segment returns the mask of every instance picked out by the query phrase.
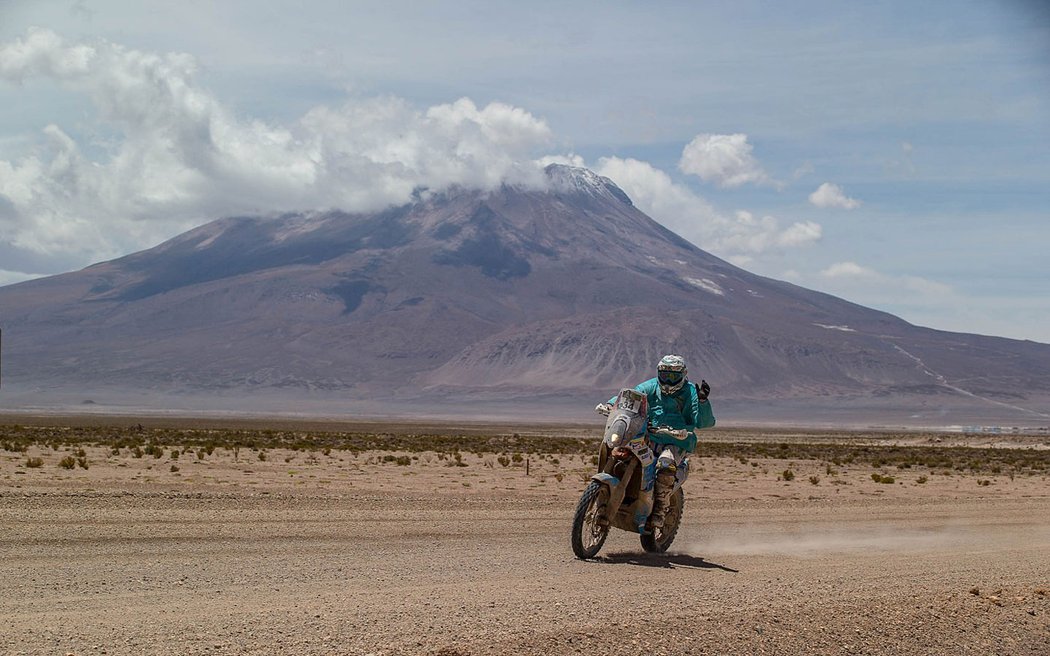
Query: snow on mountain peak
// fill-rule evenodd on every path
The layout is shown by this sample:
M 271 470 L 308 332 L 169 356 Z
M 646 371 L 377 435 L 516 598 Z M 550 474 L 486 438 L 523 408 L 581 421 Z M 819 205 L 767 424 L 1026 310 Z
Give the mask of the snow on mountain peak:
M 624 191 L 617 186 L 611 179 L 601 176 L 586 168 L 570 166 L 561 164 L 550 164 L 544 169 L 554 188 L 558 190 L 599 196 L 610 195 L 629 205 L 634 204 Z

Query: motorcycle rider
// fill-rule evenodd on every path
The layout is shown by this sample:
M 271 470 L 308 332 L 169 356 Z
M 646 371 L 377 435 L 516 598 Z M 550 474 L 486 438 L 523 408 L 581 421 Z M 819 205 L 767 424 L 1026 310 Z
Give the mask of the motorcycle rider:
M 697 440 L 694 430 L 715 426 L 715 419 L 708 396 L 711 387 L 703 379 L 700 384 L 690 384 L 687 378 L 687 367 L 683 357 L 669 354 L 660 359 L 657 369 L 657 377 L 644 381 L 636 386 L 635 390 L 647 395 L 648 401 L 649 438 L 657 454 L 654 505 L 649 521 L 649 529 L 662 528 L 671 497 L 677 469 L 683 459 L 695 450 Z M 615 400 L 615 396 L 606 404 L 598 404 L 596 410 L 605 412 Z

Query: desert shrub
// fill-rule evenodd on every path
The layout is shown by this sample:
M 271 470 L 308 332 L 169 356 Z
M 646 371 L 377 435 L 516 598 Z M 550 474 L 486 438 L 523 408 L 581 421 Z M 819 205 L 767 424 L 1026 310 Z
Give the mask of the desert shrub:
M 820 480 L 818 476 L 814 475 L 811 475 L 808 480 L 813 486 L 819 485 Z
M 498 456 L 497 461 L 502 467 L 508 467 L 510 464 L 510 458 L 505 455 Z
M 387 454 L 389 455 L 384 455 L 381 460 L 381 462 L 387 463 L 388 462 L 395 462 L 397 457 L 391 454 Z
M 176 449 L 172 449 L 170 453 L 170 458 L 173 460 L 178 460 L 180 456 L 180 451 Z
M 26 468 L 37 468 L 42 467 L 43 463 L 42 458 L 36 457 L 29 457 L 26 462 Z
M 873 473 L 871 476 L 873 481 L 877 483 L 884 484 L 892 484 L 896 482 L 894 477 L 888 475 L 884 475 L 877 473 Z
M 136 458 L 142 458 L 144 454 L 143 450 L 138 446 L 135 446 L 132 450 L 132 455 Z
M 928 481 L 928 477 L 924 475 L 917 478 L 916 481 L 917 484 L 924 484 Z
M 262 450 L 261 449 L 258 453 L 258 460 L 261 461 L 265 461 L 267 460 L 267 456 L 266 451 Z
M 78 457 L 76 461 L 81 468 L 85 470 L 89 468 L 89 462 L 86 457 Z
M 172 464 L 169 471 L 173 473 L 180 471 L 180 469 L 177 465 L 173 464 Z
M 411 461 L 411 457 L 406 455 L 398 456 L 395 461 L 396 465 L 401 466 L 406 466 L 410 465 Z
M 785 469 L 780 475 L 781 479 L 785 481 L 792 481 L 795 477 L 794 472 L 790 469 Z M 781 445 L 784 446 L 786 445 Z
M 60 460 L 58 464 L 62 468 L 70 470 L 74 469 L 76 465 L 76 460 L 71 456 L 67 455 Z
M 564 461 L 568 457 L 593 456 L 600 429 L 584 437 L 560 437 L 547 434 L 475 433 L 394 433 L 333 431 L 312 434 L 293 430 L 167 428 L 148 428 L 133 426 L 77 427 L 28 427 L 0 426 L 0 447 L 22 453 L 33 444 L 51 447 L 60 458 L 62 449 L 74 451 L 86 444 L 136 453 L 135 448 L 160 458 L 177 444 L 185 451 L 220 448 L 232 451 L 236 462 L 239 448 L 321 451 L 328 449 L 359 453 L 366 451 L 452 454 L 456 452 L 510 456 L 512 464 L 524 463 L 525 454 L 550 454 Z M 926 467 L 928 474 L 971 470 L 984 479 L 996 474 L 1043 475 L 1050 470 L 1050 449 L 924 445 L 904 445 L 888 443 L 864 444 L 850 443 L 837 434 L 814 432 L 801 439 L 792 431 L 792 441 L 777 439 L 775 431 L 764 431 L 757 440 L 752 432 L 718 428 L 710 433 L 721 438 L 701 441 L 697 451 L 705 457 L 744 459 L 759 472 L 766 468 L 762 461 L 781 459 L 798 462 L 808 460 L 834 464 L 837 468 L 864 463 L 879 463 L 878 471 Z M 741 440 L 724 439 L 738 434 Z M 172 445 L 160 453 L 162 444 Z
M 991 485 L 991 481 L 987 479 L 978 479 L 976 483 L 980 486 L 989 486 Z

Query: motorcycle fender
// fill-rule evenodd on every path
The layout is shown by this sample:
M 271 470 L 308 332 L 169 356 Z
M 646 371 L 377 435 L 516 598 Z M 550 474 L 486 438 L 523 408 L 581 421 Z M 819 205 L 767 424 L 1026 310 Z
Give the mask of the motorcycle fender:
M 600 472 L 591 476 L 591 479 L 608 485 L 612 488 L 614 488 L 620 485 L 620 479 L 608 473 Z

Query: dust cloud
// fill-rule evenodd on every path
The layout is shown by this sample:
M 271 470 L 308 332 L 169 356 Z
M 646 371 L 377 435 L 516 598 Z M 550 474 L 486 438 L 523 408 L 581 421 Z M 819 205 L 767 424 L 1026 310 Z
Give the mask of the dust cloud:
M 971 546 L 976 549 L 988 546 L 994 536 L 977 528 L 950 527 L 900 530 L 884 527 L 858 528 L 829 528 L 818 530 L 810 526 L 806 533 L 790 531 L 757 531 L 750 529 L 735 529 L 711 538 L 690 544 L 688 550 L 692 554 L 767 555 L 780 555 L 800 557 L 816 557 L 824 554 L 856 552 L 908 552 L 937 550 L 949 547 Z

